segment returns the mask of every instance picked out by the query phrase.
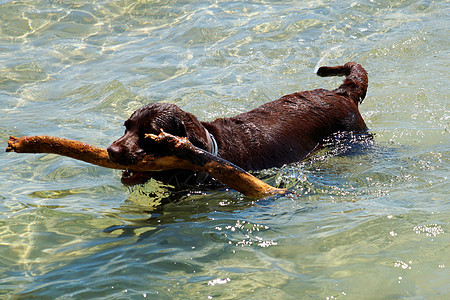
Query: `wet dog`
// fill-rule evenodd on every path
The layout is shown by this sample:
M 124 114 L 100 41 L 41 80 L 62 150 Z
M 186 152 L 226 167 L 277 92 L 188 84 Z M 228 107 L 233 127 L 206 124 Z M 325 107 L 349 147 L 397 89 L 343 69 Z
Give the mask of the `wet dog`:
M 149 133 L 158 134 L 161 130 L 180 137 L 187 137 L 192 144 L 231 162 L 247 170 L 258 170 L 280 166 L 302 160 L 321 145 L 325 138 L 339 132 L 366 132 L 367 127 L 357 107 L 365 97 L 368 85 L 368 74 L 360 64 L 349 62 L 342 66 L 319 68 L 317 75 L 322 76 L 346 76 L 343 84 L 333 91 L 318 89 L 286 95 L 277 100 L 264 104 L 257 108 L 230 118 L 220 118 L 211 122 L 202 122 L 190 113 L 184 111 L 174 104 L 162 103 L 153 103 L 136 110 L 125 123 L 126 133 L 107 148 L 111 161 L 124 165 L 128 165 L 138 162 L 145 154 L 164 154 L 164 149 L 144 135 Z M 204 181 L 205 175 L 188 171 L 172 170 L 159 172 L 124 172 L 122 178 L 123 184 L 132 185 L 142 183 L 153 177 L 170 185 L 191 184 Z

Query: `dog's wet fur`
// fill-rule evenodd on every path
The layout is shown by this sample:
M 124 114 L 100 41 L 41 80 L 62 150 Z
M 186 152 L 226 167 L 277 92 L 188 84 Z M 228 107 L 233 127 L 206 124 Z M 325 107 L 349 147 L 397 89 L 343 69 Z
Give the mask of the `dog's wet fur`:
M 162 130 L 178 137 L 187 137 L 192 144 L 212 153 L 214 146 L 213 138 L 217 142 L 218 156 L 231 162 L 247 170 L 260 170 L 284 165 L 302 160 L 321 145 L 326 138 L 339 132 L 367 132 L 367 127 L 357 107 L 365 97 L 368 85 L 368 74 L 360 64 L 349 62 L 342 66 L 319 68 L 317 75 L 322 76 L 346 76 L 343 84 L 333 91 L 318 89 L 290 94 L 249 111 L 230 118 L 220 118 L 211 122 L 200 121 L 192 114 L 184 111 L 174 104 L 162 103 L 153 103 L 136 110 L 125 123 L 126 130 L 124 135 L 109 146 L 108 151 L 111 160 L 122 165 L 128 165 L 138 162 L 145 154 L 164 154 L 164 149 L 149 138 L 145 138 L 145 134 L 158 134 Z M 183 170 L 171 170 L 159 172 L 124 172 L 122 182 L 127 185 L 139 184 L 153 178 L 175 186 L 188 182 L 192 183 L 204 181 L 205 175 Z

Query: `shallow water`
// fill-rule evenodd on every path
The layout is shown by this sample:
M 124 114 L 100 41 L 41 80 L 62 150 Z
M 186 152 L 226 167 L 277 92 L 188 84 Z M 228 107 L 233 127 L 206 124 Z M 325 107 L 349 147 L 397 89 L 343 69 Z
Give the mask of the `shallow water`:
M 361 63 L 369 72 L 369 92 L 360 109 L 374 137 L 374 143 L 358 144 L 352 152 L 330 147 L 306 161 L 257 174 L 268 182 L 297 191 L 298 197 L 275 197 L 253 201 L 232 190 L 194 191 L 160 207 L 157 202 L 167 197 L 167 189 L 155 183 L 131 191 L 121 185 L 119 172 L 52 155 L 4 153 L 0 155 L 0 298 L 8 298 L 185 298 L 297 299 L 302 298 L 391 298 L 444 299 L 449 297 L 449 154 L 448 77 L 450 5 L 445 1 L 342 1 L 215 1 L 0 1 L 0 143 L 5 146 L 9 135 L 52 135 L 81 140 L 104 147 L 123 133 L 123 121 L 137 108 L 149 102 L 167 101 L 175 104 L 205 120 L 234 115 L 289 93 L 319 87 L 334 89 L 343 79 L 315 77 L 314 70 L 318 65 L 339 65 L 351 60 Z

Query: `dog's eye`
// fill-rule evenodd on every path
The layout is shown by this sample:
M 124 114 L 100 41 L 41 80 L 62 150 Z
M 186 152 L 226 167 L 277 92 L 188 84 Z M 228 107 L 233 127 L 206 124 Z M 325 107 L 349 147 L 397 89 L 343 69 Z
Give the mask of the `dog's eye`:
M 125 129 L 126 127 L 125 132 L 126 132 L 131 128 L 133 127 L 133 122 L 129 119 L 127 119 L 124 123 Z
M 152 123 L 148 124 L 145 124 L 139 128 L 139 134 L 143 136 L 146 134 L 151 134 L 149 133 L 155 134 L 159 134 L 160 130 L 158 129 L 156 129 L 155 125 Z

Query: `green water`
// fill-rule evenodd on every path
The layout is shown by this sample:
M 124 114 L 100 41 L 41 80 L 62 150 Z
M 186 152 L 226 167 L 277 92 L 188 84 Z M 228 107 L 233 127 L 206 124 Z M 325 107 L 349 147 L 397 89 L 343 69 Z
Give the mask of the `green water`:
M 212 299 L 335 299 L 446 299 L 450 298 L 449 219 L 449 52 L 450 4 L 444 1 L 99 1 L 0 1 L 0 144 L 5 148 L 9 135 L 53 135 L 75 139 L 105 147 L 123 133 L 123 121 L 138 107 L 150 102 L 169 101 L 205 120 L 237 114 L 289 93 L 320 87 L 334 89 L 343 79 L 315 77 L 314 70 L 318 65 L 339 65 L 351 60 L 361 63 L 369 72 L 369 92 L 360 109 L 375 138 L 374 144 L 346 154 L 323 150 L 307 161 L 257 174 L 271 184 L 285 186 L 298 193 L 299 197 L 276 197 L 253 201 L 232 190 L 193 191 L 162 207 L 155 205 L 167 196 L 167 189 L 154 183 L 130 191 L 121 185 L 119 172 L 52 155 L 4 153 L 0 154 L 0 298 L 88 299 L 93 298 L 124 299 Z

